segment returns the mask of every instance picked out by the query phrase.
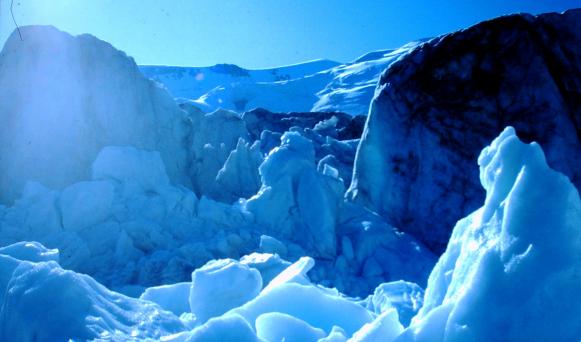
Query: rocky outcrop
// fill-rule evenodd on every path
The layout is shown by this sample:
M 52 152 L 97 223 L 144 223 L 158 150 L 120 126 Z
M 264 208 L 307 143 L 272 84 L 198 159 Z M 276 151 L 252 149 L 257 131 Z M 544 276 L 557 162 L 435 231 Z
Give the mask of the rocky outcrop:
M 581 60 L 581 10 L 572 10 L 559 14 L 554 13 L 535 16 L 523 14 L 507 16 L 480 23 L 470 28 L 434 39 L 420 46 L 390 66 L 381 77 L 357 154 L 350 197 L 376 211 L 394 225 L 414 234 L 436 252 L 442 252 L 455 222 L 477 208 L 484 198 L 484 192 L 479 187 L 478 169 L 474 165 L 480 150 L 507 125 L 514 126 L 520 138 L 526 141 L 537 141 L 545 148 L 548 162 L 551 167 L 567 175 L 577 187 L 581 188 Z

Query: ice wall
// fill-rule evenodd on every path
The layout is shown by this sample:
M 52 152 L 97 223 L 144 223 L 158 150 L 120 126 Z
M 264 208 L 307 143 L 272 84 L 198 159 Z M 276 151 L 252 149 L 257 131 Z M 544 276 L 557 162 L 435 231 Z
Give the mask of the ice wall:
M 107 43 L 89 35 L 72 36 L 49 26 L 28 26 L 21 28 L 23 40 L 15 33 L 9 38 L 0 54 L 0 189 L 0 203 L 10 203 L 21 194 L 25 181 L 36 181 L 52 188 L 60 188 L 90 176 L 90 165 L 103 146 L 110 145 L 131 145 L 142 149 L 159 151 L 173 183 L 188 184 L 187 172 L 188 160 L 186 140 L 190 133 L 190 125 L 184 112 L 179 109 L 167 92 L 141 74 L 133 60 Z
M 543 146 L 550 166 L 568 176 L 577 187 L 581 189 L 581 159 L 570 156 L 581 155 L 581 103 L 578 99 L 581 80 L 581 10 L 571 10 L 564 13 L 551 13 L 534 16 L 520 13 L 483 22 L 466 29 L 433 39 L 404 55 L 384 72 L 378 84 L 356 159 L 350 197 L 380 214 L 391 224 L 414 235 L 436 253 L 443 252 L 455 222 L 478 208 L 484 197 L 474 164 L 481 150 L 507 125 L 515 127 L 520 137 L 528 142 L 537 141 Z

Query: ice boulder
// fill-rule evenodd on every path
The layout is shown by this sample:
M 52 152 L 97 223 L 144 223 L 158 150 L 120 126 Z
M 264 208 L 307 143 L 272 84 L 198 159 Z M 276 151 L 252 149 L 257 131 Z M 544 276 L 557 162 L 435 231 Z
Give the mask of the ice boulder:
M 312 142 L 296 132 L 287 132 L 281 138 L 281 145 L 272 151 L 260 167 L 259 171 L 261 176 L 262 184 L 260 191 L 246 202 L 246 209 L 254 214 L 257 223 L 267 228 L 266 234 L 278 239 L 294 241 L 306 249 L 313 252 L 314 256 L 333 257 L 336 253 L 336 243 L 335 226 L 337 222 L 343 194 L 343 184 L 339 179 L 317 172 L 315 164 L 315 155 Z
M 260 253 L 252 253 L 252 254 L 244 256 L 240 259 L 241 264 L 246 265 L 259 271 L 262 277 L 263 287 L 267 285 L 277 276 L 291 265 L 291 263 L 287 261 L 282 259 L 278 254 Z
M 62 221 L 62 217 L 59 207 L 59 193 L 47 188 L 36 182 L 27 182 L 24 187 L 22 197 L 17 200 L 14 205 L 5 209 L 0 222 L 2 226 L 0 237 L 1 244 L 9 244 L 24 240 L 31 241 L 38 241 L 51 235 L 60 233 L 63 228 Z
M 381 313 L 373 322 L 365 324 L 360 330 L 355 333 L 349 341 L 352 342 L 373 342 L 377 341 L 390 342 L 395 340 L 395 338 L 399 336 L 403 330 L 403 326 L 399 323 L 397 311 L 393 308 L 391 308 Z
M 297 261 L 289 266 L 283 271 L 279 274 L 265 287 L 264 292 L 267 292 L 283 284 L 292 283 L 296 283 L 306 285 L 311 284 L 310 280 L 306 274 L 314 267 L 315 263 L 313 259 L 309 257 L 302 257 Z
M 147 300 L 156 303 L 162 307 L 162 308 L 171 312 L 178 316 L 184 313 L 190 312 L 189 300 L 191 285 L 188 281 L 175 284 L 157 286 L 148 288 L 138 297 L 143 300 Z
M 165 90 L 142 75 L 133 60 L 107 43 L 89 35 L 72 36 L 49 26 L 28 26 L 20 28 L 22 41 L 16 31 L 10 36 L 0 54 L 0 119 L 3 123 L 0 129 L 0 202 L 11 203 L 21 194 L 25 181 L 35 181 L 54 189 L 59 189 L 78 181 L 90 178 L 91 164 L 101 149 L 109 145 L 131 145 L 142 149 L 159 151 L 171 181 L 182 184 L 189 184 L 187 167 L 189 163 L 186 141 L 190 135 L 190 121 Z
M 256 297 L 262 288 L 262 280 L 259 271 L 258 271 L 236 261 L 228 259 L 211 261 L 203 267 L 196 270 L 192 273 L 192 280 L 189 300 L 191 311 L 196 317 L 198 323 L 204 323 L 210 318 L 219 316 L 229 310 L 242 305 Z
M 143 191 L 154 191 L 169 185 L 169 179 L 167 175 L 165 166 L 159 152 L 141 150 L 131 146 L 107 146 L 100 151 L 92 165 L 92 179 L 97 180 L 112 180 L 123 183 L 130 182 L 136 183 Z
M 108 218 L 112 213 L 112 208 L 114 196 L 114 187 L 109 181 L 91 181 L 89 182 L 81 182 L 70 185 L 63 190 L 60 196 L 59 205 L 62 216 L 62 222 L 64 230 L 80 230 L 97 224 Z
M 416 284 L 400 280 L 379 285 L 375 290 L 372 296 L 368 297 L 368 308 L 379 314 L 384 312 L 393 308 L 397 310 L 399 320 L 403 326 L 408 326 L 411 320 L 423 305 L 424 291 L 421 287 Z
M 326 336 L 325 332 L 319 328 L 314 328 L 307 323 L 295 317 L 283 313 L 275 312 L 271 312 L 260 315 L 255 322 L 257 336 L 266 341 L 304 342 L 309 341 L 317 341 Z
M 185 332 L 165 337 L 163 341 L 174 342 L 221 342 L 226 341 L 249 342 L 265 342 L 257 337 L 253 329 L 246 320 L 239 316 L 235 315 L 216 317 L 211 319 L 202 325 L 197 327 L 190 332 Z
M 253 325 L 261 315 L 266 313 L 277 312 L 291 316 L 306 323 L 314 328 L 322 329 L 326 334 L 330 333 L 334 326 L 340 326 L 350 336 L 367 323 L 373 321 L 373 314 L 357 303 L 342 296 L 338 292 L 312 285 L 304 285 L 296 283 L 284 283 L 260 294 L 256 298 L 242 306 L 228 312 L 227 315 L 234 314 L 240 315 Z M 295 321 L 291 324 L 300 325 L 303 324 Z
M 577 341 L 581 335 L 581 311 L 579 290 L 581 262 L 581 201 L 578 191 L 567 177 L 549 168 L 542 150 L 538 143 L 524 144 L 518 139 L 513 128 L 509 127 L 488 147 L 483 150 L 478 160 L 482 185 L 486 191 L 486 199 L 483 207 L 457 223 L 447 248 L 430 275 L 422 308 L 409 327 L 397 341 L 554 341 Z
M 473 166 L 481 150 L 507 125 L 514 126 L 525 141 L 537 141 L 544 147 L 549 166 L 567 175 L 581 190 L 581 159 L 572 157 L 581 154 L 581 103 L 578 99 L 581 78 L 581 9 L 563 12 L 537 15 L 519 14 L 501 17 L 425 42 L 394 62 L 381 76 L 370 110 L 362 140 L 358 149 L 350 192 L 350 197 L 380 214 L 391 224 L 414 235 L 436 253 L 443 253 L 455 222 L 477 209 L 485 197 L 479 183 L 478 172 Z

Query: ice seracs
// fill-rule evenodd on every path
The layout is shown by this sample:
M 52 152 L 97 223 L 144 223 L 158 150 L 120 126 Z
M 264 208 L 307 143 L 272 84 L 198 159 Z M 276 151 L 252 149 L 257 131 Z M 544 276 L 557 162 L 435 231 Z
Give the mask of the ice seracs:
M 221 194 L 217 197 L 224 201 L 229 202 L 233 202 L 241 198 L 248 198 L 255 194 L 259 189 L 261 185 L 258 169 L 264 158 L 260 150 L 260 141 L 255 141 L 252 145 L 240 137 L 235 148 L 229 154 L 222 167 L 218 172 L 215 179 L 216 187 L 221 190 L 215 192 Z
M 0 240 L 4 245 L 26 240 L 35 240 L 60 251 L 62 267 L 89 274 L 104 284 L 121 292 L 138 296 L 147 287 L 186 281 L 194 269 L 213 259 L 242 257 L 253 252 L 275 253 L 280 255 L 266 258 L 249 256 L 244 261 L 261 272 L 265 280 L 272 280 L 287 264 L 281 257 L 293 261 L 308 253 L 319 260 L 312 278 L 329 286 L 335 286 L 353 295 L 365 296 L 378 284 L 390 279 L 404 278 L 421 283 L 434 261 L 433 256 L 413 238 L 384 223 L 379 217 L 359 206 L 343 202 L 343 187 L 339 172 L 331 166 L 316 167 L 313 143 L 296 131 L 284 136 L 281 146 L 268 156 L 261 167 L 264 177 L 260 182 L 263 189 L 250 199 L 229 204 L 202 197 L 198 198 L 192 190 L 171 184 L 159 153 L 128 146 L 107 146 L 99 153 L 91 168 L 92 178 L 69 185 L 62 190 L 51 190 L 36 183 L 27 183 L 23 195 L 14 206 L 0 208 Z M 258 158 L 258 150 L 250 154 L 243 153 L 236 157 L 245 166 L 252 154 Z M 227 161 L 219 174 L 233 174 Z M 276 203 L 266 198 L 266 194 L 275 195 Z M 292 234 L 296 229 L 302 229 L 303 235 Z M 232 190 L 241 185 L 245 182 L 235 182 Z M 238 142 L 239 152 L 243 145 Z
M 0 337 L 47 341 L 64 338 L 162 338 L 167 341 L 201 341 L 231 339 L 246 341 L 272 340 L 353 341 L 419 341 L 576 340 L 581 334 L 581 309 L 578 305 L 578 295 L 581 239 L 581 200 L 576 189 L 567 177 L 549 168 L 539 145 L 521 143 L 512 128 L 507 128 L 491 145 L 483 150 L 478 161 L 482 184 L 488 194 L 483 207 L 457 223 L 446 251 L 432 270 L 422 303 L 422 290 L 415 284 L 401 281 L 381 284 L 367 300 L 347 297 L 336 290 L 316 284 L 315 260 L 306 256 L 291 265 L 272 254 L 251 254 L 238 261 L 230 259 L 214 260 L 193 272 L 192 281 L 145 289 L 140 299 L 130 298 L 108 290 L 90 277 L 62 269 L 55 260 L 60 260 L 58 253 L 32 241 L 0 248 L 0 288 L 7 289 L 0 292 Z M 376 249 L 367 242 L 362 246 L 354 239 L 342 237 L 341 258 L 352 260 L 367 248 Z M 381 270 L 386 259 L 376 258 L 374 267 Z M 266 286 L 261 275 L 275 276 Z M 39 313 L 51 312 L 50 318 Z M 170 267 L 172 263 L 163 262 L 164 267 Z
M 193 189 L 199 197 L 203 195 L 214 199 L 232 201 L 232 196 L 222 191 L 223 179 L 221 185 L 217 183 L 217 177 L 232 151 L 237 149 L 240 139 L 246 142 L 251 142 L 244 122 L 238 113 L 225 110 L 217 110 L 209 114 L 197 113 L 192 113 L 190 117 L 195 134 L 191 135 L 191 146 L 192 162 L 190 168 Z M 255 156 L 247 156 L 248 159 L 242 162 L 250 161 L 251 157 L 259 159 Z M 229 166 L 234 167 L 239 166 L 231 161 Z M 241 184 L 233 183 L 234 186 L 242 186 Z M 247 190 L 243 188 L 239 191 Z M 248 166 L 257 166 L 251 164 Z
M 479 158 L 481 182 L 487 193 L 484 207 L 458 222 L 446 250 L 431 273 L 422 308 L 409 327 L 397 341 L 520 340 L 575 340 L 581 336 L 581 310 L 578 293 L 581 258 L 579 251 L 581 247 L 581 202 L 578 191 L 568 178 L 548 167 L 543 152 L 537 143 L 524 144 L 516 136 L 513 128 L 507 128 L 491 145 L 483 150 Z
M 275 113 L 259 109 L 240 114 L 223 109 L 207 114 L 189 100 L 178 106 L 160 89 L 134 72 L 135 66 L 125 55 L 90 36 L 72 37 L 52 29 L 35 27 L 22 30 L 33 38 L 20 44 L 13 36 L 0 56 L 0 87 L 1 113 L 23 130 L 0 137 L 0 149 L 13 163 L 0 182 L 9 204 L 0 208 L 0 340 L 162 339 L 166 341 L 261 340 L 364 341 L 577 340 L 581 334 L 579 294 L 581 203 L 574 182 L 549 168 L 538 143 L 522 144 L 510 127 L 480 153 L 480 182 L 486 193 L 483 207 L 458 222 L 445 252 L 425 283 L 437 257 L 409 231 L 433 247 L 444 241 L 446 222 L 454 219 L 462 189 L 475 190 L 463 181 L 478 170 L 462 148 L 490 142 L 461 138 L 473 134 L 460 128 L 439 135 L 423 128 L 409 131 L 397 125 L 411 122 L 401 109 L 425 101 L 388 101 L 385 96 L 412 88 L 388 87 L 385 75 L 361 141 L 362 119 L 337 112 Z M 567 146 L 576 152 L 568 115 L 554 116 L 549 112 L 541 124 L 563 128 L 563 140 L 549 131 L 547 161 L 574 173 L 578 155 L 560 147 Z M 555 25 L 564 30 L 571 26 L 571 13 L 546 17 L 510 16 L 508 23 Z M 49 100 L 33 85 L 30 101 L 23 101 L 23 79 L 30 81 L 29 67 L 43 70 L 42 88 L 56 84 Z M 442 38 L 419 47 L 387 71 L 392 76 L 410 60 L 416 63 L 447 40 Z M 428 219 L 435 232 L 432 239 L 406 226 L 407 219 Z M 385 205 L 408 209 L 427 205 L 440 215 L 424 211 L 395 211 L 395 218 L 378 209 L 378 214 L 361 204 L 376 209 Z M 440 137 L 465 143 L 433 158 L 425 155 L 438 150 Z M 36 137 L 54 117 L 64 119 L 57 136 Z M 467 75 L 470 58 L 449 65 L 452 76 Z M 432 179 L 451 181 L 450 189 L 438 182 L 450 197 L 434 196 Z M 357 165 L 351 189 L 356 201 L 344 200 L 357 148 Z M 376 52 L 358 60 L 371 66 L 376 58 L 396 58 L 389 53 Z M 356 65 L 345 70 L 351 83 L 367 73 Z M 431 129 L 454 127 L 459 121 L 440 123 L 427 116 Z M 1 68 L 17 62 L 23 53 L 20 75 Z M 232 66 L 220 66 L 218 72 L 239 74 L 245 71 Z M 438 200 L 435 208 L 417 199 L 415 194 Z M 42 171 L 45 166 L 65 158 L 69 164 Z M 488 133 L 497 134 L 504 121 L 493 121 Z M 377 115 L 385 109 L 392 110 L 391 121 Z M 301 84 L 281 80 L 281 90 Z M 17 89 L 6 89 L 7 79 L 16 82 Z M 419 169 L 431 177 L 428 181 L 418 176 Z M 400 176 L 418 183 L 399 183 Z M 423 152 L 422 159 L 409 151 Z M 415 75 L 416 68 L 402 68 Z M 500 94 L 496 105 L 507 99 Z M 560 69 L 550 75 L 564 75 Z M 304 97 L 301 106 L 312 99 Z
M 246 202 L 246 209 L 254 214 L 256 221 L 260 224 L 268 228 L 275 238 L 282 238 L 286 240 L 294 240 L 304 248 L 315 252 L 316 256 L 333 257 L 336 253 L 336 242 L 335 227 L 343 193 L 343 184 L 339 179 L 322 174 L 316 170 L 314 161 L 315 153 L 311 141 L 294 132 L 284 133 L 281 139 L 281 145 L 271 152 L 259 169 L 262 181 L 262 186 L 259 192 Z

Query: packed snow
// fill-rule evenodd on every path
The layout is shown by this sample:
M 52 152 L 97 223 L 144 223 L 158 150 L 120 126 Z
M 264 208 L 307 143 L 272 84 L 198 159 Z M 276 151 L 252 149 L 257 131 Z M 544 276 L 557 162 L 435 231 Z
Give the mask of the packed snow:
M 50 27 L 23 27 L 24 43 L 14 33 L 0 55 L 0 117 L 12 125 L 0 130 L 8 135 L 0 139 L 0 286 L 0 340 L 39 341 L 72 340 L 257 341 L 400 341 L 578 340 L 581 335 L 581 309 L 578 304 L 581 237 L 581 199 L 570 179 L 548 167 L 540 144 L 520 142 L 513 127 L 506 128 L 478 157 L 481 184 L 487 194 L 483 207 L 457 222 L 445 252 L 439 259 L 415 237 L 387 223 L 380 215 L 346 198 L 363 124 L 360 118 L 335 112 L 334 100 L 358 107 L 357 95 L 351 104 L 340 96 L 357 82 L 363 93 L 372 90 L 368 79 L 417 43 L 399 50 L 374 52 L 345 67 L 323 60 L 287 68 L 288 79 L 279 80 L 269 71 L 250 73 L 231 65 L 188 72 L 185 78 L 202 82 L 204 73 L 215 73 L 205 83 L 245 77 L 244 85 L 303 82 L 305 70 L 320 76 L 333 69 L 342 85 L 326 87 L 320 109 L 328 112 L 275 113 L 261 108 L 240 114 L 229 107 L 208 112 L 198 101 L 174 101 L 165 90 L 142 76 L 134 62 L 123 53 L 89 35 L 74 37 Z M 149 68 L 169 80 L 179 70 Z M 45 77 L 26 92 L 23 85 L 35 80 L 40 72 Z M 42 87 L 55 87 L 48 93 L 39 93 Z

